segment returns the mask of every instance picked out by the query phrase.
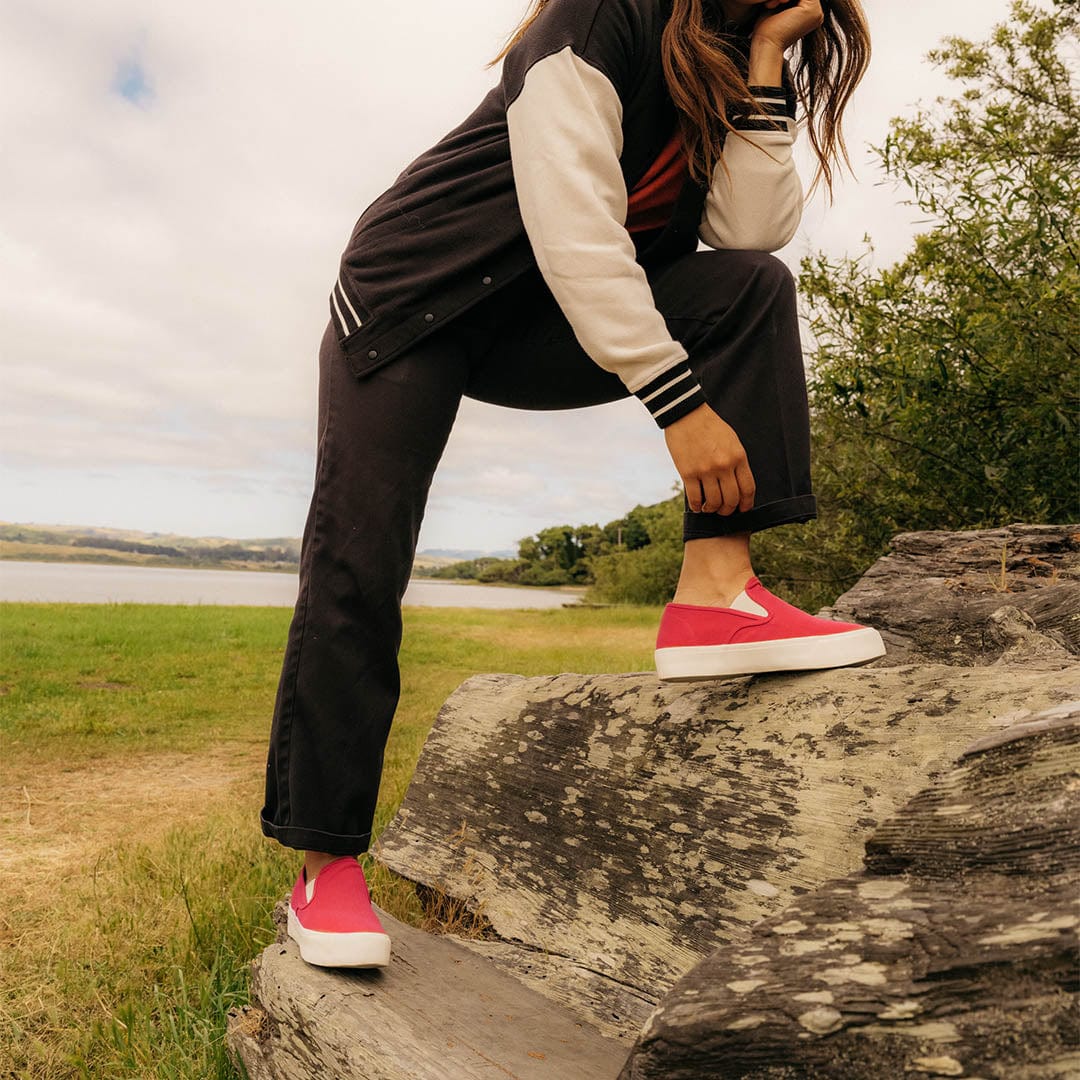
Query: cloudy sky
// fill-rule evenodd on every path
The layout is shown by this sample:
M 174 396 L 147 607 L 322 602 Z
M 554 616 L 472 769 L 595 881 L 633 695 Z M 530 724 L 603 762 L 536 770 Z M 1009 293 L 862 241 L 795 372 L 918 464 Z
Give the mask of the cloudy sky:
M 338 258 L 357 216 L 406 164 L 469 113 L 496 76 L 483 67 L 527 7 L 525 0 L 325 0 L 316 6 L 270 0 L 189 0 L 181 5 L 125 0 L 5 0 L 0 11 L 0 308 L 2 519 L 244 537 L 300 534 L 313 478 L 316 357 Z M 420 547 L 499 549 L 548 524 L 605 521 L 668 494 L 676 477 L 658 431 L 636 400 L 581 411 L 534 415 L 466 401 L 434 487 Z M 875 40 L 875 61 L 852 106 L 847 131 L 857 175 L 840 185 L 834 206 L 809 205 L 799 235 L 781 255 L 793 266 L 806 251 L 855 252 L 870 232 L 880 261 L 906 250 L 913 216 L 875 169 L 865 147 L 883 138 L 888 120 L 949 86 L 922 58 L 947 33 L 978 37 L 1007 14 L 1007 0 L 865 0 Z

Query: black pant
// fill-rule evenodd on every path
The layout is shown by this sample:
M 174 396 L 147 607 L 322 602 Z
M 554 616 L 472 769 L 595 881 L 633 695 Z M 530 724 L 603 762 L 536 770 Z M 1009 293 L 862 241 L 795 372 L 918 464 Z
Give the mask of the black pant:
M 318 449 L 315 488 L 303 538 L 298 599 L 288 638 L 272 726 L 262 829 L 286 846 L 344 855 L 362 852 L 369 844 L 385 744 L 399 695 L 400 603 L 410 574 L 428 490 L 463 395 L 518 408 L 563 409 L 602 403 L 628 396 L 622 382 L 587 358 L 538 273 L 530 272 L 385 366 L 360 380 L 353 376 L 330 328 L 320 350 Z M 754 509 L 728 515 L 686 513 L 686 539 L 754 531 L 815 516 L 810 484 L 808 412 L 793 281 L 783 264 L 767 254 L 718 250 L 686 256 L 650 274 L 655 300 L 674 337 L 684 344 L 708 402 L 735 430 L 745 446 L 758 490 Z M 642 407 L 642 425 L 654 423 Z

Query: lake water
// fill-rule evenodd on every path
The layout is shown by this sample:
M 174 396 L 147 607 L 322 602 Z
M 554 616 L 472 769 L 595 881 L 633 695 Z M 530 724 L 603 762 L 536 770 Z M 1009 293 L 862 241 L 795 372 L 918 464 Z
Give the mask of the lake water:
M 31 602 L 104 603 L 114 602 L 205 605 L 294 606 L 299 580 L 295 574 L 248 571 L 209 570 L 93 564 L 0 560 L 0 601 Z M 408 586 L 403 603 L 416 606 L 551 609 L 575 602 L 578 594 L 545 589 L 500 587 L 426 579 L 412 579 Z

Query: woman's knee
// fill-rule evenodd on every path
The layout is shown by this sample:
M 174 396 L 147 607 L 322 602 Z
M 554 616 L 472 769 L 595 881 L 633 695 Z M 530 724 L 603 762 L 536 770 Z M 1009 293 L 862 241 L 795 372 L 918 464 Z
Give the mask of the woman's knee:
M 750 315 L 767 310 L 782 311 L 796 317 L 795 286 L 791 273 L 782 261 L 767 252 L 720 249 L 696 252 L 664 269 L 652 280 L 654 295 L 661 310 L 667 318 L 712 320 L 731 314 Z
M 795 287 L 793 275 L 785 263 L 774 255 L 768 252 L 744 250 L 715 251 L 697 253 L 708 261 L 708 274 L 726 283 L 734 279 L 743 283 L 745 288 L 764 297 L 777 298 L 788 296 L 794 301 Z

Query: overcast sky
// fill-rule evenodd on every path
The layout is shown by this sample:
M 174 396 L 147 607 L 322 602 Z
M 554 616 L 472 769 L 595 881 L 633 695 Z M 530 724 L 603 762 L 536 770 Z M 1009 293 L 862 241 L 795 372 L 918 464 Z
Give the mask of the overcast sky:
M 145 0 L 5 0 L 0 10 L 0 338 L 2 380 L 3 521 L 82 524 L 241 537 L 301 534 L 313 477 L 316 357 L 338 258 L 358 215 L 411 160 L 467 115 L 496 77 L 483 67 L 527 7 L 525 0 L 325 0 L 317 5 L 258 0 L 146 4 Z M 532 414 L 465 402 L 432 492 L 420 548 L 500 549 L 550 523 L 604 521 L 669 494 L 675 475 L 660 434 L 639 403 L 631 400 L 584 411 Z M 841 184 L 834 206 L 809 205 L 798 236 L 781 255 L 794 267 L 806 251 L 857 252 L 865 233 L 873 235 L 879 262 L 902 254 L 912 233 L 912 214 L 874 168 L 865 147 L 884 138 L 889 118 L 949 88 L 923 58 L 945 33 L 978 37 L 1007 14 L 1007 0 L 867 0 L 876 52 L 870 73 L 854 100 L 846 129 L 857 176 Z

